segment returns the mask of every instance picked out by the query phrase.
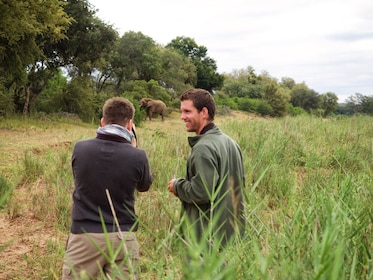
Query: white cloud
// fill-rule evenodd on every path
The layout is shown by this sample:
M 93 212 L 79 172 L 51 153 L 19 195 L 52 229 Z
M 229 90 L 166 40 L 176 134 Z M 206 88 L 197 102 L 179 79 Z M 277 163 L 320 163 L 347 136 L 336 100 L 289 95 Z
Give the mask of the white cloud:
M 219 72 L 230 72 L 234 69 L 240 69 L 252 66 L 257 72 L 266 71 L 275 78 L 290 77 L 297 82 L 304 82 L 312 89 L 320 93 L 333 92 L 338 95 L 341 102 L 357 92 L 369 96 L 373 95 L 373 2 L 369 0 L 286 0 L 282 1 L 272 0 L 224 0 L 191 0 L 187 1 L 175 0 L 144 0 L 134 1 L 112 0 L 89 0 L 99 11 L 97 15 L 104 21 L 111 24 L 122 34 L 128 31 L 141 32 L 164 46 L 179 35 L 194 38 L 197 44 L 206 46 L 210 57 L 216 60 Z

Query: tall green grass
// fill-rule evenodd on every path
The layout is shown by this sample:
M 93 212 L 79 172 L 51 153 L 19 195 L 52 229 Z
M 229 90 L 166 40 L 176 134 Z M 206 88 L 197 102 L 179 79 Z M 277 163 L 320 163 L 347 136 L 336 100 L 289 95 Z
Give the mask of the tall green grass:
M 220 118 L 216 121 L 220 128 L 239 143 L 243 151 L 247 183 L 245 194 L 247 229 L 243 238 L 221 251 L 214 247 L 200 258 L 204 245 L 192 238 L 182 241 L 178 233 L 180 209 L 180 201 L 167 192 L 167 183 L 173 176 L 180 177 L 185 175 L 186 162 L 190 149 L 186 139 L 190 134 L 186 133 L 182 122 L 173 120 L 145 122 L 142 127 L 138 127 L 139 146 L 147 152 L 154 176 L 154 184 L 149 192 L 136 194 L 136 208 L 140 225 L 137 235 L 141 248 L 141 279 L 373 279 L 373 188 L 372 117 L 356 116 L 349 118 L 322 119 L 309 116 L 299 116 L 294 118 L 272 119 L 239 119 L 230 117 Z M 50 241 L 51 253 L 42 256 L 36 248 L 27 257 L 30 263 L 30 269 L 37 268 L 35 279 L 60 279 L 64 247 L 70 224 L 71 194 L 73 187 L 70 160 L 72 146 L 65 146 L 58 149 L 46 149 L 43 153 L 27 154 L 19 163 L 18 171 L 23 176 L 16 176 L 10 184 L 30 188 L 31 208 L 42 221 L 52 225 L 56 238 Z M 186 265 L 185 256 L 194 252 L 196 256 Z M 6 203 L 5 208 L 16 203 L 17 197 L 11 196 L 12 203 Z M 21 272 L 16 279 L 28 279 Z M 92 128 L 92 138 L 95 132 Z

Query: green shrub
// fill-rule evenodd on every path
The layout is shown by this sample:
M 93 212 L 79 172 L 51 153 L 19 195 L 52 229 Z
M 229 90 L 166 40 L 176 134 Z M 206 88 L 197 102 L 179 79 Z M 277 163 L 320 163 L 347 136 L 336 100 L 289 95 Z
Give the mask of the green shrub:
M 259 104 L 257 105 L 256 112 L 263 116 L 272 116 L 273 110 L 273 109 L 270 104 L 266 101 L 264 100 L 260 100 Z
M 238 100 L 238 109 L 242 111 L 249 112 L 253 112 L 257 111 L 258 105 L 260 104 L 260 100 L 258 99 L 241 98 L 239 99 Z
M 23 162 L 22 178 L 20 183 L 18 184 L 22 185 L 25 184 L 29 184 L 35 181 L 44 173 L 44 167 L 43 163 L 38 160 L 36 156 L 34 156 L 32 152 L 27 152 L 27 150 L 24 154 Z
M 307 111 L 302 108 L 303 107 L 294 107 L 294 106 L 290 104 L 289 107 L 289 115 L 291 116 L 308 115 Z

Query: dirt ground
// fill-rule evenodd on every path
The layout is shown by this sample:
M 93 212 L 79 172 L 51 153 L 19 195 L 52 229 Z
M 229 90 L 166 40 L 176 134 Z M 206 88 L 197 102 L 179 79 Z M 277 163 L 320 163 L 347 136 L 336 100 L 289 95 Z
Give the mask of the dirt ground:
M 33 274 L 28 265 L 26 256 L 36 247 L 41 251 L 47 252 L 46 248 L 48 240 L 50 240 L 54 237 L 50 233 L 50 229 L 44 227 L 42 222 L 38 221 L 31 212 L 24 212 L 17 218 L 10 220 L 6 215 L 2 214 L 0 216 L 0 232 L 1 240 L 0 244 L 7 246 L 5 250 L 0 253 L 0 258 L 1 262 L 0 267 L 0 279 L 19 279 L 16 275 L 20 275 L 20 271 L 24 275 L 25 279 L 32 279 L 26 277 Z

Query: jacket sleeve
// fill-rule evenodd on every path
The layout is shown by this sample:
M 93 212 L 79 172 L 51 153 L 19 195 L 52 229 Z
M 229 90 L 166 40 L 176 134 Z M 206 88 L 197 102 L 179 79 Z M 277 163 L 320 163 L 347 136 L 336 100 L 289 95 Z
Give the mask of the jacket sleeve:
M 183 201 L 189 203 L 193 203 L 200 204 L 209 203 L 212 199 L 213 195 L 213 191 L 216 189 L 216 185 L 219 180 L 218 176 L 217 167 L 217 163 L 212 153 L 206 151 L 195 151 L 189 159 L 188 166 L 188 179 L 178 179 L 175 183 L 174 187 L 177 194 L 179 198 Z

